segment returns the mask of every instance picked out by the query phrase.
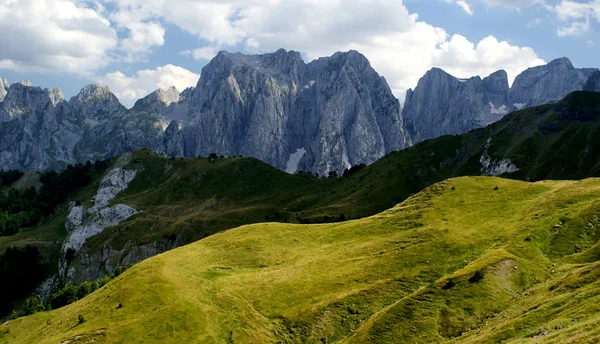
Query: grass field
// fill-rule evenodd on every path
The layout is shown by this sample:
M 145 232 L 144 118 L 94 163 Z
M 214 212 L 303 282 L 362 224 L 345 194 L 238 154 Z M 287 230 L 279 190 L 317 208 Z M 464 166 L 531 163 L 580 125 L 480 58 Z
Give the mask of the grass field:
M 598 287 L 600 274 L 600 180 L 525 182 L 483 177 L 463 177 L 435 184 L 387 211 L 371 217 L 341 223 L 310 225 L 267 223 L 244 226 L 220 233 L 137 264 L 103 288 L 75 303 L 60 309 L 10 321 L 0 326 L 0 343 L 78 343 L 94 341 L 116 343 L 157 342 L 162 343 L 207 342 L 232 343 L 299 342 L 386 343 L 399 341 L 408 343 L 455 342 L 473 343 L 506 341 L 527 342 L 598 342 L 600 338 L 600 291 Z

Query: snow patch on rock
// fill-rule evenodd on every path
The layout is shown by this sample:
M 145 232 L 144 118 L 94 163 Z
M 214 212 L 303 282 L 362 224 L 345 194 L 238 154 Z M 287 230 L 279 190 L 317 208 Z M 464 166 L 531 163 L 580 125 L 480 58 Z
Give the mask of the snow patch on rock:
M 491 138 L 489 138 L 485 147 L 485 149 L 480 159 L 480 162 L 482 166 L 481 171 L 482 175 L 489 176 L 499 176 L 505 173 L 511 173 L 515 172 L 519 170 L 512 162 L 510 159 L 495 160 L 489 155 L 488 150 L 490 146 L 491 142 Z
M 516 103 L 512 105 L 517 108 L 519 110 L 523 109 L 526 105 L 525 103 Z
M 303 86 L 304 89 L 308 89 L 314 85 L 316 81 L 314 80 L 310 80 L 309 83 Z
M 297 172 L 298 166 L 299 163 L 302 158 L 306 152 L 305 148 L 299 148 L 295 153 L 291 154 L 286 164 L 286 168 L 285 171 L 290 174 L 293 174 Z
M 505 115 L 509 112 L 506 105 L 502 105 L 498 108 L 497 109 L 491 101 L 489 102 L 490 108 L 491 115 L 492 114 Z

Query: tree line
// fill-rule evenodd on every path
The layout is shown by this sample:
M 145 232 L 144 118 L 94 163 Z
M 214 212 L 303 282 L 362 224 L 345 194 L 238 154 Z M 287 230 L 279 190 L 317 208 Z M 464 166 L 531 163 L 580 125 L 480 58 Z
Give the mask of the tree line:
M 66 201 L 69 195 L 76 189 L 89 185 L 92 180 L 92 172 L 97 171 L 103 171 L 109 166 L 107 161 L 98 161 L 93 164 L 89 162 L 85 164 L 69 165 L 65 170 L 58 172 L 47 172 L 40 175 L 41 186 L 38 191 L 33 187 L 22 191 L 12 188 L 4 195 L 0 195 L 0 236 L 14 235 L 24 228 L 35 226 L 39 221 L 53 212 L 56 206 Z M 18 171 L 0 172 L 0 176 L 3 185 L 11 185 L 24 174 Z

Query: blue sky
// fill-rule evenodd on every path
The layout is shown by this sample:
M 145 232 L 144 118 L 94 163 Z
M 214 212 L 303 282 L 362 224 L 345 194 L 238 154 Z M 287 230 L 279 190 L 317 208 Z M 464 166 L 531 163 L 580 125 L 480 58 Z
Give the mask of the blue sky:
M 432 67 L 439 67 L 459 77 L 484 76 L 498 69 L 506 69 L 511 79 L 524 69 L 564 56 L 568 56 L 576 67 L 600 67 L 598 24 L 600 17 L 600 0 L 284 0 L 89 0 L 0 0 L 0 47 L 0 75 L 14 82 L 25 78 L 42 87 L 61 87 L 67 98 L 77 93 L 84 85 L 97 82 L 108 85 L 125 105 L 131 106 L 135 100 L 158 88 L 174 85 L 180 89 L 195 85 L 203 67 L 220 49 L 253 53 L 271 52 L 279 48 L 300 51 L 306 61 L 340 51 L 355 49 L 365 54 L 377 71 L 385 77 L 396 95 L 402 99 L 406 90 L 415 86 L 420 76 Z

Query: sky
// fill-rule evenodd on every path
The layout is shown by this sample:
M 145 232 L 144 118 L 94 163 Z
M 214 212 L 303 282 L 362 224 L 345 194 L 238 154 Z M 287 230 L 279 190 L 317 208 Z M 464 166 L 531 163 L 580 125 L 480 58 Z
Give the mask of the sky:
M 341 51 L 358 50 L 366 56 L 378 73 L 384 76 L 396 96 L 403 101 L 406 89 L 415 87 L 420 77 L 432 67 L 439 67 L 458 77 L 486 76 L 499 69 L 507 70 L 510 82 L 523 70 L 566 55 L 576 67 L 600 67 L 600 0 L 143 0 L 0 0 L 0 75 L 12 82 L 26 79 L 43 88 L 61 87 L 67 100 L 87 84 L 99 83 L 110 87 L 124 105 L 130 107 L 138 99 L 159 88 L 177 87 L 180 91 L 197 83 L 202 69 L 220 50 L 249 53 L 269 53 L 281 48 L 299 51 L 306 62 Z

